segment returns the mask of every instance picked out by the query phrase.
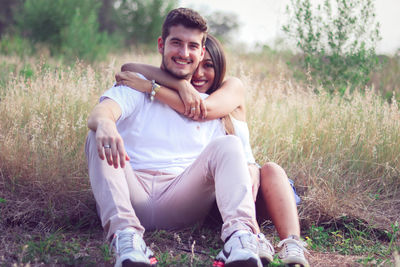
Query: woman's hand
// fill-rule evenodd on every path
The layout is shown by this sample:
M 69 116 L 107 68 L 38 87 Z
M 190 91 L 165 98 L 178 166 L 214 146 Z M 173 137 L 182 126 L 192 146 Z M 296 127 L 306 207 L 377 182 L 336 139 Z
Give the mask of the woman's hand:
M 184 115 L 189 118 L 196 120 L 205 119 L 207 115 L 205 104 L 198 91 L 191 85 L 189 81 L 183 80 L 182 79 L 181 84 L 181 85 L 178 89 L 179 94 L 184 104 L 185 108 L 185 110 Z
M 136 85 L 140 82 L 144 82 L 142 78 L 138 76 L 136 72 L 126 71 L 121 71 L 123 72 L 119 72 L 115 75 L 116 83 L 117 86 L 124 85 L 134 89 L 141 92 L 148 92 L 148 90 L 145 90 L 142 86 L 138 86 Z
M 179 101 L 183 101 L 184 110 L 178 112 L 183 112 L 183 115 L 191 119 L 196 120 L 202 120 L 207 117 L 207 113 L 206 106 L 198 91 L 191 85 L 189 81 L 181 80 L 179 83 Z M 147 80 L 142 79 L 136 72 L 128 71 L 120 71 L 115 76 L 116 82 L 116 86 L 124 85 L 129 87 L 135 90 L 145 93 L 151 93 L 151 83 Z M 166 88 L 161 88 L 161 90 L 166 90 Z M 176 107 L 171 106 L 176 110 Z M 166 91 L 162 91 L 163 93 Z

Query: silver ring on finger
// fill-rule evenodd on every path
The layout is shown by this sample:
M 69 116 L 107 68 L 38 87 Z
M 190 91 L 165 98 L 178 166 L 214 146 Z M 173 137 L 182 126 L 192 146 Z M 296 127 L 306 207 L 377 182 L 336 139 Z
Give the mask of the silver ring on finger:
M 196 109 L 197 108 L 193 107 L 192 106 L 191 111 L 195 111 Z
M 105 148 L 111 148 L 111 146 L 107 144 L 107 145 L 102 146 Z

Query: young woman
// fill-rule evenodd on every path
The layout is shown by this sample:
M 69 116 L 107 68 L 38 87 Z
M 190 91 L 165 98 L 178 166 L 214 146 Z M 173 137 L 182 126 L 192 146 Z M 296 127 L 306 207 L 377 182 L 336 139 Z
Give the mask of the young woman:
M 152 89 L 151 79 L 162 85 L 154 96 L 158 100 L 167 104 L 178 112 L 190 118 L 197 120 L 205 120 L 221 118 L 228 134 L 235 134 L 241 139 L 248 163 L 249 169 L 253 182 L 253 196 L 256 203 L 258 218 L 265 218 L 269 215 L 275 225 L 281 241 L 278 246 L 283 247 L 279 255 L 283 262 L 290 264 L 300 264 L 308 267 L 308 263 L 304 256 L 304 243 L 300 241 L 300 228 L 296 204 L 298 196 L 294 193 L 284 170 L 277 163 L 268 162 L 260 168 L 255 161 L 252 152 L 249 139 L 249 131 L 246 121 L 245 98 L 245 88 L 238 78 L 231 77 L 224 79 L 226 68 L 226 59 L 221 45 L 215 37 L 208 35 L 206 42 L 206 52 L 190 82 L 185 80 L 178 80 L 159 68 L 147 65 L 130 63 L 122 65 L 121 72 L 116 75 L 117 85 L 125 85 L 145 93 L 150 93 Z M 210 94 L 205 100 L 200 97 L 199 92 Z M 144 80 L 135 74 L 140 73 L 150 80 Z

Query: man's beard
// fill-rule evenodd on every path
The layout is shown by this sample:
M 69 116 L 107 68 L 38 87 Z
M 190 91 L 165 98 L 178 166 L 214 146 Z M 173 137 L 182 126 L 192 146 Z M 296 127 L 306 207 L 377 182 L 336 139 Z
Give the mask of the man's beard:
M 194 73 L 189 73 L 185 75 L 180 75 L 176 73 L 175 73 L 169 69 L 165 63 L 164 56 L 163 54 L 162 61 L 162 69 L 164 70 L 173 76 L 179 79 L 189 79 L 192 75 Z

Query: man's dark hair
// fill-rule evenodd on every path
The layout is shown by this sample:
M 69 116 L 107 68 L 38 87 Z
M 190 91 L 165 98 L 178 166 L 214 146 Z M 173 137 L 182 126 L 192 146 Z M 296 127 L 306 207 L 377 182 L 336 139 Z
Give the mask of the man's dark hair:
M 187 28 L 197 29 L 204 33 L 204 36 L 202 42 L 203 47 L 206 39 L 207 27 L 207 23 L 203 17 L 200 14 L 193 10 L 188 8 L 178 8 L 170 11 L 167 15 L 164 21 L 162 28 L 162 39 L 165 41 L 168 36 L 170 32 L 170 27 L 181 25 Z

